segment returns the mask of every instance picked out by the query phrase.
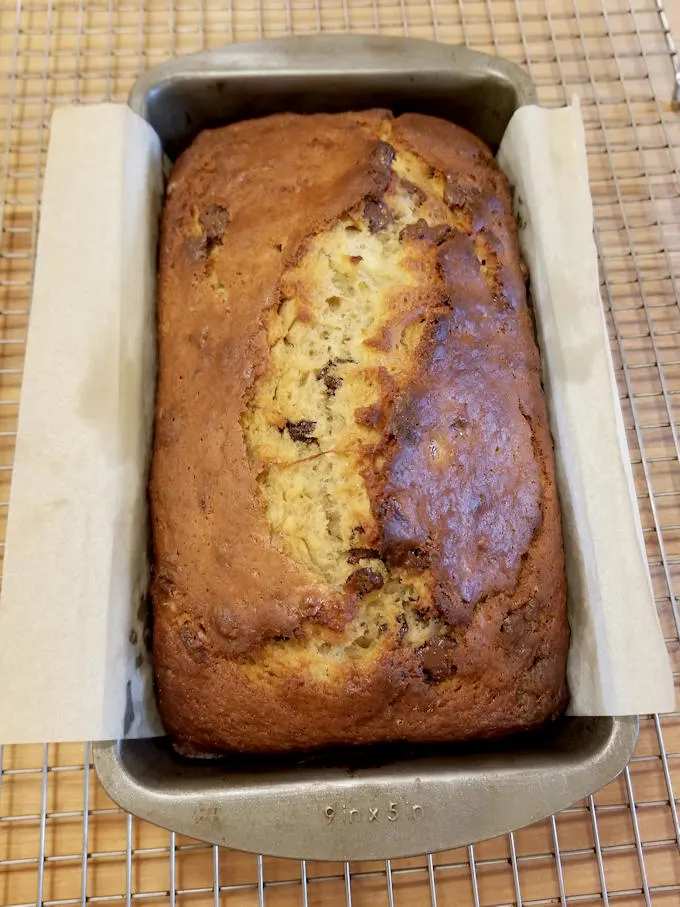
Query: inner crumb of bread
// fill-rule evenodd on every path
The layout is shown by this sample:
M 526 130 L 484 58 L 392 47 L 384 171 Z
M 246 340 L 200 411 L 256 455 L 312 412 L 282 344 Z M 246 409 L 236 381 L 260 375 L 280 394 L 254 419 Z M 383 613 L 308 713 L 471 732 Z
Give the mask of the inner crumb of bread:
M 327 673 L 334 659 L 369 657 L 387 636 L 417 647 L 435 631 L 414 606 L 428 593 L 419 575 L 388 568 L 380 556 L 378 529 L 366 485 L 381 468 L 379 447 L 393 398 L 405 386 L 417 365 L 417 349 L 431 313 L 418 293 L 421 246 L 404 240 L 404 229 L 419 222 L 470 229 L 443 201 L 444 180 L 408 151 L 397 149 L 389 185 L 380 202 L 368 199 L 329 228 L 310 237 L 296 263 L 283 273 L 279 304 L 269 312 L 267 326 L 269 357 L 266 371 L 257 381 L 241 422 L 249 454 L 258 474 L 259 490 L 275 545 L 338 592 L 349 591 L 359 595 L 356 617 L 339 641 L 315 635 L 311 646 L 322 659 L 314 659 L 318 670 Z

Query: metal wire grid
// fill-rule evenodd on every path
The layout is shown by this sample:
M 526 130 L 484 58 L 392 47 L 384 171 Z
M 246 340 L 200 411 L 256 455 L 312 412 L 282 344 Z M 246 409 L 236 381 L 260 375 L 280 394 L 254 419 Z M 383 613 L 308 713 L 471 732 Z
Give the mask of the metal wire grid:
M 514 59 L 529 69 L 544 104 L 561 104 L 578 92 L 586 125 L 603 293 L 659 615 L 680 687 L 680 445 L 678 439 L 680 392 L 680 116 L 669 103 L 680 82 L 670 20 L 678 8 L 664 9 L 661 0 L 363 0 L 212 0 L 171 4 L 165 0 L 95 3 L 57 0 L 29 3 L 0 1 L 0 225 L 0 521 L 4 530 L 49 115 L 55 104 L 124 98 L 139 71 L 170 56 L 236 40 L 317 31 L 375 31 L 461 42 Z M 680 791 L 680 711 L 670 716 L 644 718 L 637 754 L 622 776 L 598 794 L 547 821 L 505 837 L 448 853 L 383 863 L 325 864 L 268 859 L 214 848 L 165 832 L 122 813 L 108 800 L 91 773 L 89 744 L 0 748 L 0 904 L 83 904 L 87 901 L 247 905 L 470 905 L 479 906 L 563 904 L 672 905 L 680 904 L 680 826 L 675 791 Z

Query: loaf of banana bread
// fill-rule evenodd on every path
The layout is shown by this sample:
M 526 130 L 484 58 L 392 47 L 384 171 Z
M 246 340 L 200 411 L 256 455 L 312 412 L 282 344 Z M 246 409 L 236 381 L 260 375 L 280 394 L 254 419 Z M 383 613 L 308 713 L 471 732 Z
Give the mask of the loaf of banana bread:
M 271 116 L 201 133 L 176 164 L 169 182 L 162 226 L 158 307 L 159 375 L 150 493 L 154 552 L 154 656 L 161 716 L 177 747 L 189 753 L 280 751 L 383 741 L 444 741 L 495 736 L 537 726 L 565 708 L 568 640 L 564 561 L 552 446 L 508 183 L 487 148 L 470 133 L 440 119 L 372 110 L 363 113 Z

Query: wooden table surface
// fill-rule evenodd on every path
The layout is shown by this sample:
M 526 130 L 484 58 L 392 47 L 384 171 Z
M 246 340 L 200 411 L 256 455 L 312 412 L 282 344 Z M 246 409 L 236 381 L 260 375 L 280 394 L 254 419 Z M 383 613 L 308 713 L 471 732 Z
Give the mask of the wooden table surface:
M 528 68 L 544 105 L 561 105 L 576 91 L 582 99 L 601 262 L 602 287 L 656 599 L 677 682 L 680 686 L 680 629 L 677 618 L 680 587 L 680 307 L 680 113 L 672 109 L 671 33 L 664 33 L 658 0 L 207 0 L 101 0 L 0 0 L 0 533 L 4 532 L 26 331 L 41 182 L 51 110 L 58 104 L 124 99 L 139 72 L 171 56 L 230 42 L 295 33 L 355 31 L 433 38 L 502 54 Z M 4 747 L 0 760 L 0 904 L 128 903 L 212 905 L 447 905 L 565 904 L 680 905 L 680 830 L 675 794 L 680 793 L 680 711 L 672 716 L 643 718 L 638 751 L 628 770 L 605 789 L 554 818 L 508 836 L 452 852 L 387 863 L 322 864 L 270 859 L 215 848 L 176 836 L 124 814 L 104 795 L 92 772 L 87 744 Z M 668 0 L 668 20 L 680 39 L 680 1 Z

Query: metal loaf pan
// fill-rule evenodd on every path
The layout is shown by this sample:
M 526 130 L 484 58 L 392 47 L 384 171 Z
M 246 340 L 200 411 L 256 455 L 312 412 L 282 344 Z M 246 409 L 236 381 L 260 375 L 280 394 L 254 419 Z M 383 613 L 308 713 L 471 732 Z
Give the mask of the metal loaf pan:
M 604 785 L 624 768 L 634 749 L 638 726 L 634 718 L 563 719 L 541 732 L 494 744 L 419 748 L 381 747 L 337 752 L 311 757 L 231 758 L 211 763 L 180 759 L 164 739 L 96 744 L 94 754 L 97 775 L 112 798 L 127 810 L 147 820 L 189 836 L 238 849 L 294 858 L 348 860 L 396 857 L 449 849 L 504 833 L 563 809 Z M 336 111 L 377 106 L 430 113 L 464 125 L 496 149 L 514 110 L 537 99 L 529 77 L 510 62 L 461 48 L 414 40 L 357 36 L 315 36 L 237 45 L 168 62 L 141 76 L 132 91 L 129 105 L 153 125 L 171 161 L 203 128 L 280 111 Z

